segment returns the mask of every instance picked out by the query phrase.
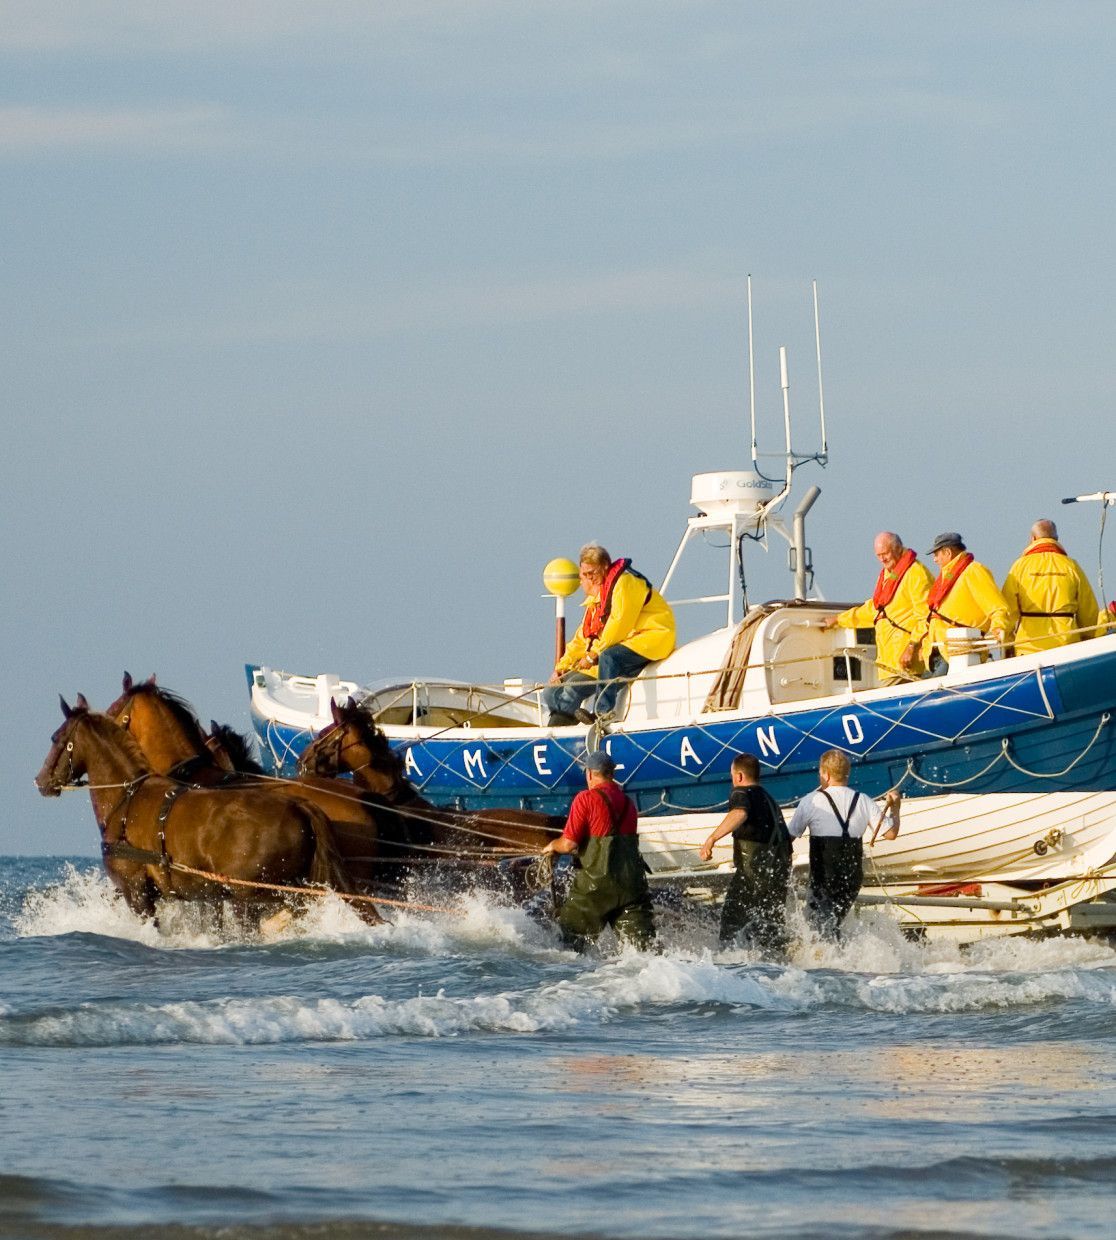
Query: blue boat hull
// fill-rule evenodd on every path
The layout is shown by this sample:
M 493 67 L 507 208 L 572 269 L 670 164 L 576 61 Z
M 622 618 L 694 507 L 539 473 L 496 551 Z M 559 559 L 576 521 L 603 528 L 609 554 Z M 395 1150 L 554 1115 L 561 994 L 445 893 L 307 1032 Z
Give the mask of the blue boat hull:
M 907 796 L 1112 790 L 1116 784 L 1116 738 L 1110 716 L 1116 711 L 1116 652 L 1045 667 L 1034 667 L 959 686 L 924 681 L 902 696 L 863 695 L 834 707 L 789 710 L 759 718 L 710 716 L 697 725 L 616 730 L 602 740 L 618 766 L 618 776 L 643 815 L 722 809 L 730 792 L 729 764 L 736 753 L 749 750 L 761 757 L 766 785 L 782 803 L 793 801 L 817 785 L 817 761 L 826 748 L 841 748 L 853 759 L 856 786 L 874 796 L 901 782 Z M 392 743 L 405 755 L 409 779 L 434 803 L 464 809 L 511 807 L 562 813 L 585 782 L 576 758 L 585 751 L 583 738 L 536 734 L 527 738 L 512 731 L 474 738 L 393 736 Z M 309 732 L 252 713 L 265 761 L 276 774 L 294 775 L 298 756 L 310 739 Z

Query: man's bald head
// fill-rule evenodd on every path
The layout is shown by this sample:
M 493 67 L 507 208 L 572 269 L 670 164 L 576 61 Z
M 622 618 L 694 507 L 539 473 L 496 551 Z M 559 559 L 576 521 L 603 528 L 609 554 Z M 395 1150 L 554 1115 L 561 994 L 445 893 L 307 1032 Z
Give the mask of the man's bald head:
M 874 554 L 885 568 L 890 569 L 897 563 L 904 550 L 904 545 L 901 538 L 892 531 L 882 531 L 875 536 L 874 543 Z
M 1031 540 L 1050 538 L 1051 539 L 1057 539 L 1058 535 L 1055 523 L 1048 519 L 1040 519 L 1035 522 L 1031 529 Z

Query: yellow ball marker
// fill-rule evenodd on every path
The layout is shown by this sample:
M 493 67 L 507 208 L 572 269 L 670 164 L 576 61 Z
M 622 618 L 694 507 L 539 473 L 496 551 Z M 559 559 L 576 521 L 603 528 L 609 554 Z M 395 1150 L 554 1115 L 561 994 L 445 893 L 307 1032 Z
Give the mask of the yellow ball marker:
M 579 585 L 579 571 L 577 565 L 567 558 L 557 557 L 548 562 L 543 571 L 543 582 L 546 590 L 554 596 L 567 597 L 575 592 Z
M 543 582 L 546 589 L 555 599 L 555 661 L 561 659 L 565 649 L 565 599 L 577 590 L 580 583 L 578 566 L 572 561 L 563 557 L 557 557 L 548 562 L 543 571 Z

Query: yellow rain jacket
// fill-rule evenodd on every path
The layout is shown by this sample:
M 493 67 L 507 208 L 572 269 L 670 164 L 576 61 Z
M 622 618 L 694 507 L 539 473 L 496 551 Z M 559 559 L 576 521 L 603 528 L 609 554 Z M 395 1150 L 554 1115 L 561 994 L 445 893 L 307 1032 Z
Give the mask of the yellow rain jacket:
M 1043 538 L 1032 542 L 1012 567 L 1005 579 L 1003 593 L 1008 604 L 1017 655 L 1065 645 L 1105 632 L 1107 624 L 1097 627 L 1100 616 L 1096 597 L 1085 573 L 1077 562 L 1065 554 L 1055 539 Z
M 907 675 L 919 676 L 924 670 L 918 658 L 908 670 L 901 667 L 900 657 L 927 613 L 927 598 L 932 578 L 928 569 L 916 559 L 905 573 L 892 599 L 881 610 L 872 598 L 839 614 L 837 624 L 848 629 L 874 627 L 878 666 L 886 676 Z M 882 575 L 886 581 L 894 581 L 894 574 L 885 569 Z
M 949 628 L 964 627 L 979 629 L 986 635 L 998 631 L 1007 638 L 1011 634 L 1008 604 L 987 567 L 974 560 L 964 569 L 940 606 L 941 615 L 925 613 L 914 630 L 913 639 L 924 644 L 922 652 L 924 660 L 929 662 L 930 650 L 935 647 L 948 659 L 946 635 Z
M 598 638 L 591 643 L 585 636 L 585 619 L 570 640 L 562 657 L 554 667 L 559 676 L 573 670 L 591 648 L 598 654 L 612 646 L 621 645 L 652 661 L 661 660 L 673 651 L 675 644 L 675 622 L 672 609 L 658 591 L 643 578 L 629 569 L 625 569 L 615 578 L 608 617 Z M 598 669 L 595 663 L 590 669 L 581 669 L 584 675 L 598 676 Z M 588 609 L 598 601 L 596 596 L 589 596 L 582 605 Z

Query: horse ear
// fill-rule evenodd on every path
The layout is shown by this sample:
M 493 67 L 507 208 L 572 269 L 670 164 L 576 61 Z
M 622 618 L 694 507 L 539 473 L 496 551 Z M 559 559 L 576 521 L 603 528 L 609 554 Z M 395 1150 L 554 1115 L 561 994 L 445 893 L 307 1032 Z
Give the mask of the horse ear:
M 210 725 L 210 732 L 215 735 L 218 731 L 220 727 L 219 723 L 215 720 L 211 718 Z
M 340 724 L 344 717 L 342 709 L 332 698 L 331 701 L 331 713 L 335 724 Z
M 156 683 L 156 676 L 153 672 L 148 678 L 146 682 L 149 685 L 154 686 Z
M 126 669 L 123 675 L 122 685 L 123 692 L 128 693 L 134 688 L 134 682 L 132 676 Z
M 72 717 L 73 711 L 67 703 L 65 699 L 60 695 L 59 699 L 64 717 L 68 719 Z
M 79 692 L 76 699 L 75 708 L 82 710 L 89 711 L 90 709 L 89 703 L 83 694 Z

